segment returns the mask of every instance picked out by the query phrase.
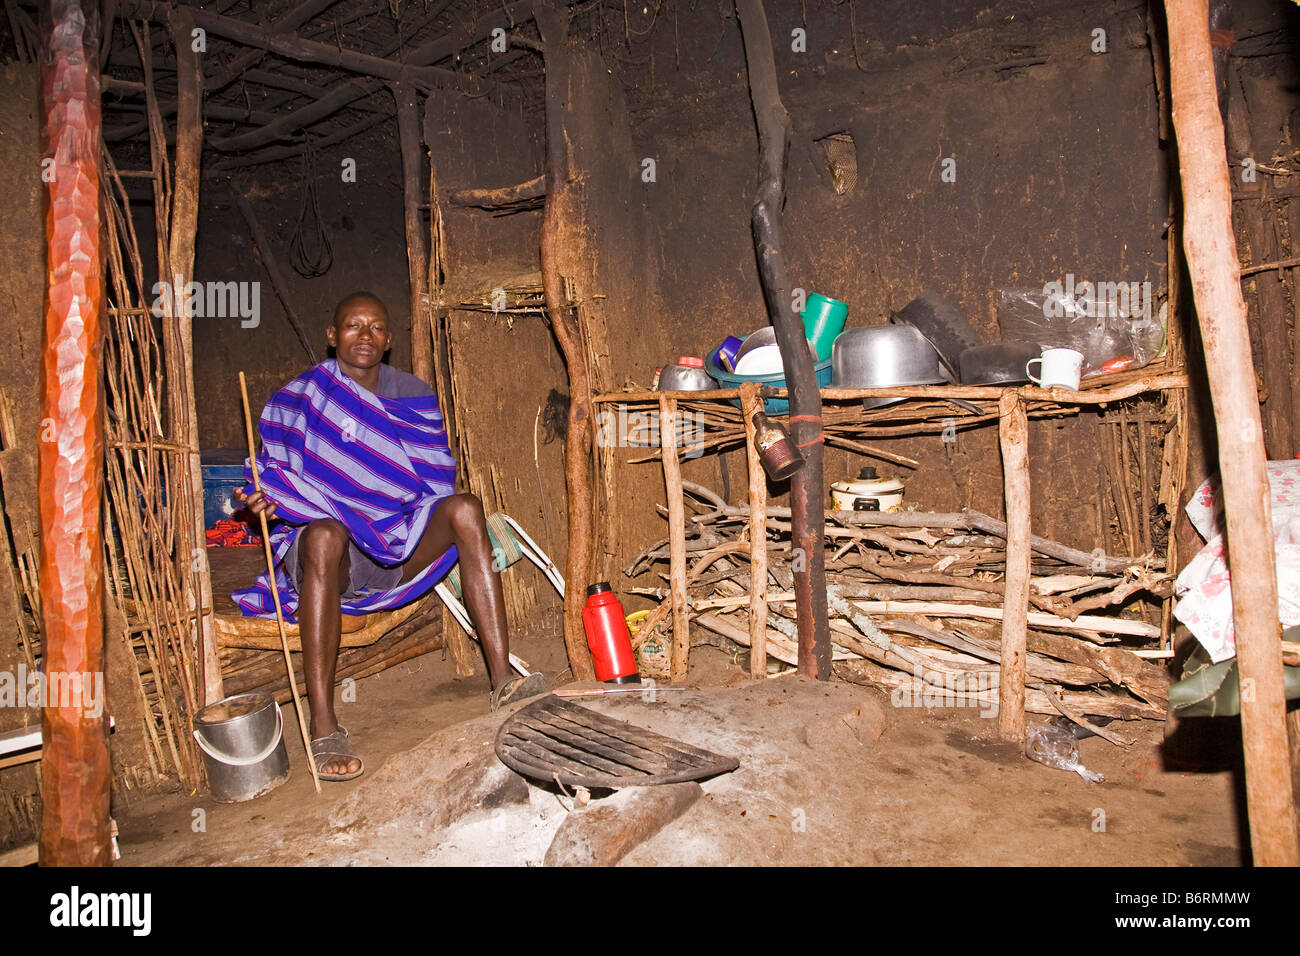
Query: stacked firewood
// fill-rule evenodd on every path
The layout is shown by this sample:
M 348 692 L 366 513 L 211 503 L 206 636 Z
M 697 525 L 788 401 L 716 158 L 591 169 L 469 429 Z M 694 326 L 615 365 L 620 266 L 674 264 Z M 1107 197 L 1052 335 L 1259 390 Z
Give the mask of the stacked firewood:
M 1003 522 L 971 510 L 949 514 L 826 511 L 827 590 L 836 674 L 842 679 L 883 687 L 900 701 L 996 707 L 1006 530 Z M 1170 595 L 1172 581 L 1155 556 L 1118 556 L 1082 551 L 1054 541 L 1034 537 L 1030 601 L 1026 709 L 1033 713 L 1164 719 L 1168 684 L 1158 602 Z M 749 510 L 729 505 L 709 490 L 687 482 L 683 486 L 698 502 L 695 516 L 688 520 L 688 593 L 693 622 L 735 645 L 749 645 Z M 767 654 L 787 666 L 797 663 L 793 579 L 788 509 L 768 507 L 766 547 L 769 553 Z M 632 588 L 661 601 L 636 635 L 641 641 L 672 619 L 666 588 Z M 631 576 L 668 559 L 667 543 L 659 542 L 644 551 L 624 570 Z M 692 628 L 694 641 L 702 644 L 699 628 Z

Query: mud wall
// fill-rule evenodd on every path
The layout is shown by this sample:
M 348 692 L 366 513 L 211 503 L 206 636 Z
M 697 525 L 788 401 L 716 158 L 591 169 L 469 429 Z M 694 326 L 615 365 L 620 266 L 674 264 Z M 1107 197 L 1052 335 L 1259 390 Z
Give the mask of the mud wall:
M 39 647 L 23 647 L 24 636 L 38 631 L 32 608 L 27 604 L 15 562 L 18 554 L 38 548 L 37 465 L 40 395 L 30 384 L 37 381 L 42 342 L 45 259 L 42 196 L 38 72 L 34 65 L 7 63 L 0 67 L 0 167 L 13 172 L 9 188 L 0 192 L 0 234 L 6 253 L 0 263 L 0 333 L 7 345 L 0 353 L 0 468 L 0 602 L 0 671 L 15 676 L 20 665 L 29 670 Z M 39 815 L 38 762 L 0 769 L 0 850 L 33 840 Z M 21 706 L 0 706 L 0 733 L 40 725 L 40 709 Z M 8 703 L 25 703 L 26 686 L 19 684 L 22 700 Z

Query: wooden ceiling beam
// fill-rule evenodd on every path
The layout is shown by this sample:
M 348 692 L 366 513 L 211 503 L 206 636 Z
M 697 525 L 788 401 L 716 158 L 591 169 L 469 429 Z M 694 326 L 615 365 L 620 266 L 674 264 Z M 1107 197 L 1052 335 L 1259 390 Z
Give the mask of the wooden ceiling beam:
M 383 84 L 373 79 L 356 78 L 339 85 L 315 101 L 263 128 L 232 136 L 213 138 L 210 145 L 225 152 L 249 150 L 275 142 L 326 118 L 346 106 L 381 89 Z M 484 18 L 467 37 L 442 37 L 419 46 L 408 54 L 407 63 L 423 65 L 439 61 L 489 37 L 493 29 L 501 23 L 495 18 Z M 513 26 L 531 19 L 531 0 L 520 0 L 507 6 L 503 11 L 503 18 Z
M 246 156 L 222 159 L 214 169 L 214 173 L 222 173 L 236 169 L 295 158 L 301 155 L 307 147 L 300 145 L 269 147 Z M 340 143 L 357 135 L 393 117 L 393 113 L 377 112 L 347 126 L 312 141 L 313 148 L 320 149 Z
M 307 40 L 287 31 L 268 31 L 265 26 L 193 8 L 195 26 L 217 36 L 297 61 L 338 67 L 349 71 L 390 81 L 407 80 L 433 85 L 450 80 L 460 82 L 461 77 L 453 71 L 420 65 L 403 64 L 362 52 Z M 116 14 L 128 19 L 143 19 L 165 23 L 168 7 L 157 0 L 118 0 Z
M 226 39 L 292 59 L 341 67 L 368 75 L 351 79 L 325 92 L 313 102 L 249 132 L 211 139 L 210 145 L 225 152 L 244 151 L 272 144 L 320 121 L 382 88 L 383 83 L 370 77 L 385 79 L 403 76 L 417 82 L 449 79 L 462 86 L 466 77 L 450 70 L 430 66 L 490 37 L 492 30 L 506 23 L 511 29 L 532 19 L 531 0 L 517 0 L 504 6 L 499 17 L 480 17 L 474 28 L 466 33 L 444 36 L 409 51 L 403 64 L 380 57 L 340 50 L 334 46 L 267 32 L 265 28 L 195 9 L 195 24 Z M 119 0 L 117 14 L 124 17 L 163 20 L 167 7 L 157 0 Z M 426 23 L 440 14 L 450 4 L 445 0 L 430 15 Z M 290 157 L 299 154 L 299 147 L 286 147 L 284 153 Z M 130 134 L 129 129 L 114 132 L 114 138 Z
M 218 69 L 204 79 L 204 93 L 212 93 L 220 90 L 236 79 L 248 69 L 258 64 L 267 54 L 266 50 L 256 48 L 241 52 L 225 66 Z M 305 0 L 283 15 L 267 25 L 267 29 L 274 31 L 294 30 L 302 26 L 335 4 L 339 0 Z
M 244 74 L 247 80 L 263 86 L 291 92 L 314 99 L 320 99 L 328 95 L 330 91 L 311 83 L 270 70 L 250 69 Z M 369 111 L 382 112 L 388 116 L 392 115 L 391 111 L 365 103 L 359 103 L 356 108 Z

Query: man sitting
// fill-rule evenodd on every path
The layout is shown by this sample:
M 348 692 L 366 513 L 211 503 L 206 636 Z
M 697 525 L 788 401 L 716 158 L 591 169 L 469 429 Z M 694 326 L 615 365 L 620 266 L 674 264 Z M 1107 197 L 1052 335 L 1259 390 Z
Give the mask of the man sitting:
M 333 694 L 343 612 L 359 614 L 405 605 L 429 591 L 459 559 L 465 599 L 483 646 L 492 687 L 491 707 L 545 691 L 542 675 L 511 677 L 503 596 L 481 502 L 474 494 L 454 494 L 455 467 L 436 398 L 421 380 L 381 362 L 391 342 L 386 308 L 374 294 L 356 292 L 339 303 L 326 338 L 337 356 L 305 372 L 271 397 L 258 423 L 264 447 L 258 461 L 263 492 L 252 491 L 251 481 L 238 495 L 254 513 L 281 520 L 270 533 L 277 562 L 276 582 L 287 619 L 298 621 L 311 715 L 312 753 L 322 780 L 346 780 L 360 775 L 364 765 L 335 716 Z M 251 588 L 232 595 L 247 615 L 270 616 L 275 610 L 266 574 Z

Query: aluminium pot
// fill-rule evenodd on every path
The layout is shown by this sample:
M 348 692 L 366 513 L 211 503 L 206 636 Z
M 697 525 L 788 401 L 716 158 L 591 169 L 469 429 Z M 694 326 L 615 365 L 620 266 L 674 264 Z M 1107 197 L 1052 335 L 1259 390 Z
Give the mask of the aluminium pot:
M 832 386 L 848 388 L 867 388 L 941 384 L 951 381 L 941 366 L 938 354 L 928 340 L 913 326 L 904 322 L 847 330 L 837 337 L 832 348 Z M 885 406 L 903 400 L 900 398 L 879 397 L 863 399 L 863 407 L 869 409 Z

